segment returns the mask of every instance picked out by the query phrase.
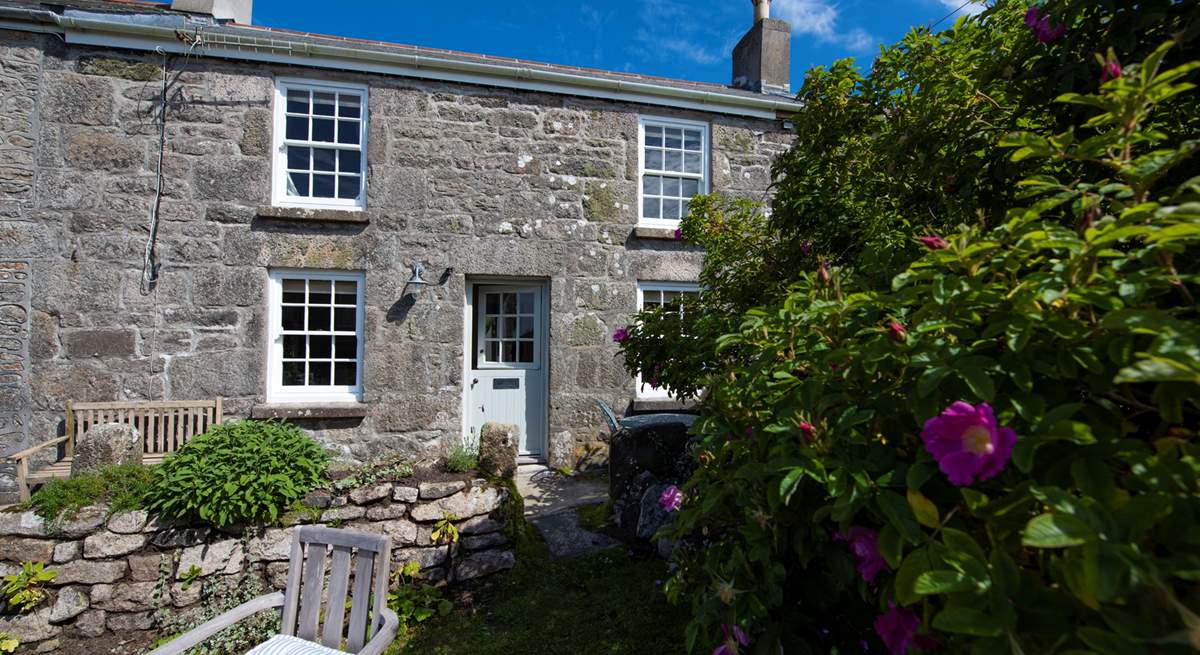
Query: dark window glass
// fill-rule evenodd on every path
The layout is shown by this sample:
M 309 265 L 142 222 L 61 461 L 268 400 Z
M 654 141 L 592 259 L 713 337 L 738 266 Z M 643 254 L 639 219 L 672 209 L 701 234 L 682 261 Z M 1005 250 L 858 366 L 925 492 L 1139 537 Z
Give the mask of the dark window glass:
M 499 346 L 500 342 L 496 341 L 488 341 L 486 344 L 487 353 L 486 360 L 492 362 L 496 362 L 500 361 L 499 356 Z
M 338 143 L 347 144 L 358 144 L 360 141 L 360 123 L 355 121 L 339 121 L 338 126 Z
M 361 181 L 359 177 L 354 175 L 342 175 L 338 177 L 338 197 L 342 199 L 354 199 L 358 197 L 360 190 L 360 185 Z
M 282 330 L 304 330 L 304 307 L 286 306 L 282 308 L 281 317 Z
M 314 92 L 313 97 L 313 114 L 325 116 L 333 116 L 335 112 L 335 93 Z
M 339 151 L 339 171 L 343 173 L 359 173 L 361 166 L 361 153 L 357 151 L 347 150 Z
M 335 362 L 335 370 L 334 385 L 340 385 L 351 386 L 357 384 L 357 364 L 354 362 Z
M 332 282 L 328 280 L 310 280 L 308 284 L 309 296 L 309 304 L 321 304 L 326 305 L 331 304 Z
M 512 341 L 502 341 L 503 349 L 503 356 L 502 361 L 507 363 L 516 362 L 516 343 Z
M 335 357 L 339 359 L 357 359 L 357 337 L 353 336 L 334 336 L 335 344 Z
M 486 313 L 495 315 L 499 313 L 500 301 L 499 302 L 500 294 L 486 294 Z
M 311 331 L 330 331 L 330 309 L 327 307 L 309 307 L 308 312 L 308 329 Z
M 286 120 L 286 138 L 296 140 L 308 140 L 308 123 L 309 119 L 306 117 L 299 117 L 289 116 Z
M 339 331 L 355 331 L 356 327 L 356 310 L 353 308 L 347 308 L 339 307 L 334 310 L 334 330 Z
M 310 148 L 290 146 L 287 150 L 287 165 L 289 169 L 309 170 L 310 154 Z
M 313 335 L 308 337 L 309 341 L 309 359 L 332 359 L 333 355 L 332 350 L 332 337 L 323 335 Z
M 321 198 L 330 198 L 334 197 L 335 176 L 331 175 L 317 175 L 313 174 L 313 192 L 311 196 Z
M 517 313 L 517 303 L 516 294 L 506 293 L 503 296 L 503 314 L 513 314 Z
M 522 363 L 531 363 L 534 361 L 533 352 L 533 341 L 521 341 L 519 345 L 519 353 L 520 357 L 519 361 Z
M 305 337 L 301 335 L 285 335 L 283 338 L 283 358 L 303 358 L 306 356 L 305 349 Z
M 312 141 L 334 142 L 334 120 L 330 119 L 314 119 L 312 120 L 313 125 L 313 129 Z
M 360 106 L 361 102 L 359 96 L 355 95 L 339 94 L 339 115 L 343 117 L 359 118 L 361 114 Z
M 520 318 L 520 325 L 519 336 L 522 338 L 533 338 L 534 334 L 534 321 L 533 317 L 523 317 Z
M 289 173 L 290 186 L 288 191 L 289 195 L 309 196 L 309 185 L 310 175 L 307 173 Z
M 335 300 L 336 304 L 345 305 L 355 305 L 357 301 L 357 286 L 355 282 L 347 281 L 337 281 L 335 291 Z
M 317 171 L 335 171 L 335 165 L 336 151 L 329 149 L 317 148 L 313 150 L 313 169 Z
M 315 386 L 327 386 L 331 384 L 332 377 L 331 372 L 332 366 L 330 362 L 309 362 L 308 384 Z
M 303 303 L 305 300 L 305 281 L 296 279 L 286 279 L 282 281 L 282 298 L 284 303 Z
M 294 113 L 308 113 L 309 109 L 309 92 L 306 90 L 289 89 L 287 93 L 287 111 Z
M 305 362 L 283 362 L 282 375 L 282 383 L 286 386 L 303 386 L 305 378 Z

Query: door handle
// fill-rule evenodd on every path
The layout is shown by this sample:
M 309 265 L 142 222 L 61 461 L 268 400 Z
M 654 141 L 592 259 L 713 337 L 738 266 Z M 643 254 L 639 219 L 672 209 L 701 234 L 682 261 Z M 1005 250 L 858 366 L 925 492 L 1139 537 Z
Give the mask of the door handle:
M 478 378 L 473 378 L 471 382 L 471 386 L 472 388 L 479 382 Z

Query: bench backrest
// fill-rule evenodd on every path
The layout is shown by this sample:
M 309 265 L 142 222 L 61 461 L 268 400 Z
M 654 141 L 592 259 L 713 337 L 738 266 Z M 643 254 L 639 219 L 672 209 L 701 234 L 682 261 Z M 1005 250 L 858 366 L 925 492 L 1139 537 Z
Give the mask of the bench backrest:
M 176 450 L 194 436 L 201 434 L 211 426 L 223 422 L 222 399 L 203 401 L 152 401 L 76 402 L 68 401 L 66 411 L 67 454 L 72 456 L 75 439 L 84 434 L 93 426 L 108 423 L 128 424 L 136 428 L 143 439 L 145 453 L 169 453 Z

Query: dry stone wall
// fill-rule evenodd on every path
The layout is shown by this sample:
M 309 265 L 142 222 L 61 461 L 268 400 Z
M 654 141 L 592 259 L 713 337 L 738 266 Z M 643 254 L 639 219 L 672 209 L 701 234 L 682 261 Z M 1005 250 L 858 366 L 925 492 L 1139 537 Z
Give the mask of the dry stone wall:
M 342 493 L 313 492 L 307 500 L 315 506 L 305 512 L 289 514 L 276 526 L 228 530 L 162 523 L 142 510 L 109 514 L 107 507 L 85 507 L 71 520 L 51 525 L 32 512 L 0 512 L 0 576 L 16 572 L 23 562 L 41 561 L 58 574 L 48 589 L 48 598 L 30 614 L 0 617 L 0 630 L 13 633 L 23 642 L 19 652 L 76 654 L 120 652 L 136 653 L 156 638 L 173 634 L 163 626 L 198 612 L 215 601 L 204 593 L 210 582 L 233 586 L 259 585 L 265 592 L 284 589 L 293 534 L 297 525 L 315 523 L 387 535 L 392 543 L 392 571 L 408 561 L 419 561 L 425 581 L 455 583 L 511 569 L 516 560 L 505 532 L 504 505 L 508 490 L 478 479 L 440 482 L 387 482 L 368 485 Z M 456 545 L 434 543 L 431 534 L 437 522 L 452 514 L 461 537 Z
M 191 57 L 172 58 L 156 257 L 159 278 L 152 294 L 139 290 L 158 153 L 159 55 L 67 45 L 53 37 L 0 30 L 0 146 L 6 148 L 0 178 L 0 253 L 30 265 L 28 425 L 20 431 L 0 430 L 0 455 L 59 435 L 65 401 L 225 398 L 228 415 L 246 417 L 265 400 L 266 286 L 269 267 L 365 270 L 364 417 L 305 420 L 303 426 L 350 457 L 364 459 L 383 453 L 430 454 L 461 433 L 464 292 L 467 276 L 533 277 L 550 283 L 549 463 L 568 466 L 607 430 L 591 400 L 601 397 L 621 412 L 633 398 L 634 382 L 624 370 L 609 335 L 635 311 L 637 280 L 695 281 L 703 253 L 677 242 L 636 236 L 639 115 L 705 120 L 711 125 L 711 187 L 721 193 L 762 199 L 769 185 L 771 162 L 791 141 L 782 121 L 751 119 L 516 90 Z M 281 219 L 259 209 L 270 204 L 272 100 L 277 75 L 347 81 L 369 86 L 366 224 Z M 413 261 L 422 261 L 435 284 L 406 295 L 403 288 Z M 0 466 L 0 493 L 11 491 L 11 470 Z

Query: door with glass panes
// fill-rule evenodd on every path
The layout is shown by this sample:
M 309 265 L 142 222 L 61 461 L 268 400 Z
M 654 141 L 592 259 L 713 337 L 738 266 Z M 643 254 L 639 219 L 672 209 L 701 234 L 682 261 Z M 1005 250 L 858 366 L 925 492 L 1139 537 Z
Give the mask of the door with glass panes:
M 545 285 L 510 285 L 474 284 L 471 290 L 472 318 L 470 325 L 471 360 L 466 381 L 468 428 L 477 438 L 485 422 L 516 425 L 519 432 L 519 451 L 522 456 L 541 458 L 546 454 L 547 386 Z

